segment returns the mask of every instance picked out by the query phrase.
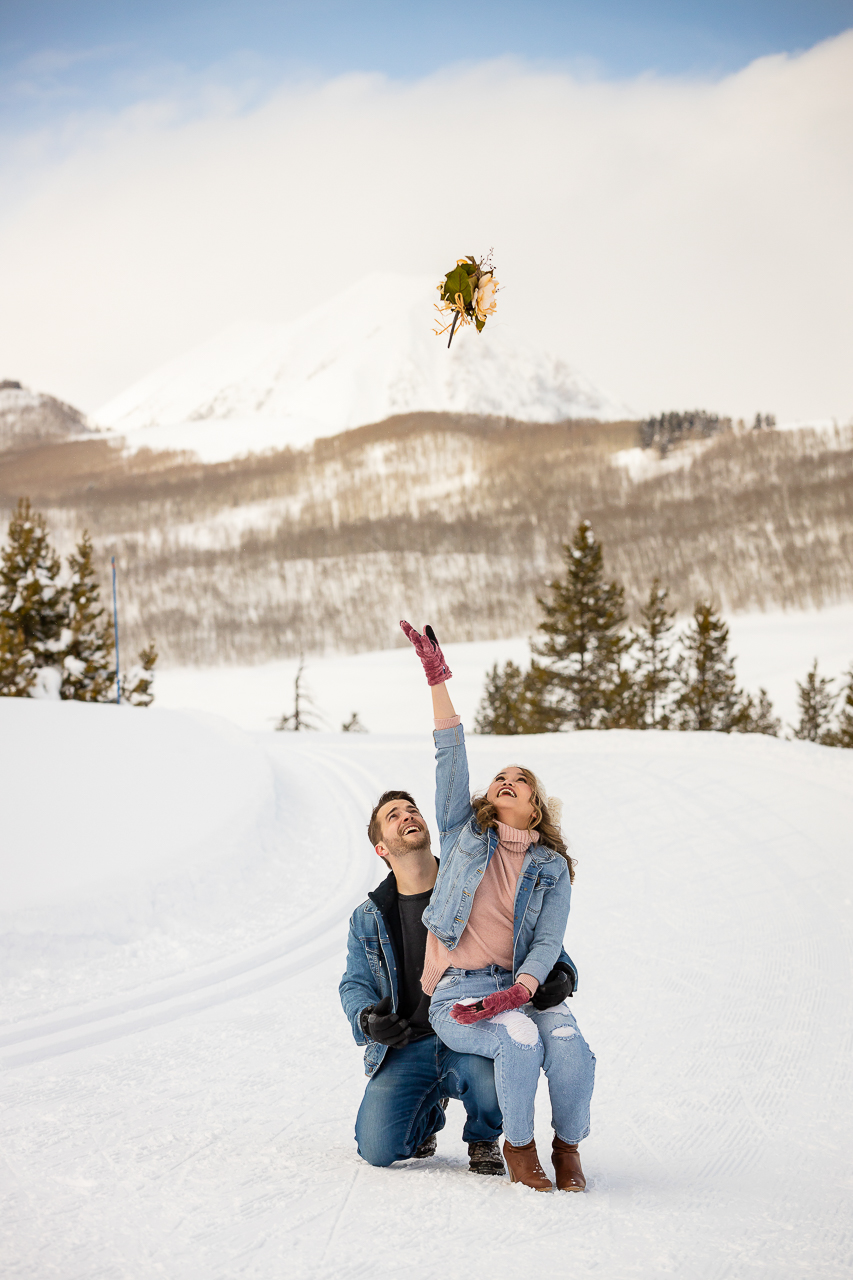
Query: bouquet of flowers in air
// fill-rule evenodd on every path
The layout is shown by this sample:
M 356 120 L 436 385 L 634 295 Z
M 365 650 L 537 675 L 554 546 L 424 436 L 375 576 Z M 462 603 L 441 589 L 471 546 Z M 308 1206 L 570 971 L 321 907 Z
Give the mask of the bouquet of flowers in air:
M 498 283 L 495 277 L 490 254 L 478 262 L 473 256 L 458 260 L 455 267 L 447 273 L 438 287 L 441 297 L 441 304 L 435 304 L 442 321 L 446 320 L 442 327 L 434 332 L 439 336 L 450 330 L 448 345 L 449 349 L 457 324 L 466 325 L 473 322 L 478 332 L 482 332 L 488 317 L 495 313 Z

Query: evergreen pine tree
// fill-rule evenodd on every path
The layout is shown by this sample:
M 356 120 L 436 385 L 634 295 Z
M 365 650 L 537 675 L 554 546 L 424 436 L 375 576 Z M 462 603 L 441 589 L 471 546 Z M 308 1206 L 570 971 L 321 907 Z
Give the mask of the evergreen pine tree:
M 669 729 L 670 715 L 668 707 L 668 695 L 675 677 L 670 636 L 674 623 L 675 611 L 667 609 L 668 591 L 661 586 L 659 579 L 654 578 L 647 601 L 640 612 L 641 624 L 633 633 L 634 664 L 631 674 L 639 710 L 636 728 Z
M 88 534 L 85 530 L 75 552 L 68 560 L 71 578 L 67 588 L 68 614 L 68 631 L 62 659 L 63 675 L 61 690 L 61 698 L 95 702 L 114 700 L 115 674 L 112 665 L 112 623 L 99 601 L 99 588 L 92 561 L 93 548 Z
M 736 732 L 747 733 L 756 733 L 778 737 L 782 728 L 781 720 L 774 714 L 771 700 L 765 688 L 760 688 L 757 700 L 751 695 L 745 695 L 736 715 L 733 727 Z
M 626 620 L 623 588 L 615 582 L 605 583 L 602 550 L 588 521 L 582 521 L 570 545 L 564 545 L 566 572 L 564 580 L 551 582 L 551 600 L 538 600 L 545 616 L 539 627 L 545 638 L 533 652 L 546 660 L 545 675 L 548 686 L 548 701 L 563 722 L 577 729 L 602 728 L 617 714 L 624 683 L 621 677 L 621 661 L 628 645 L 622 629 Z
M 524 672 L 510 659 L 501 670 L 496 663 L 487 674 L 484 693 L 476 714 L 474 729 L 477 734 L 498 735 L 512 735 L 524 732 L 519 723 L 523 694 Z
M 843 696 L 843 702 L 838 717 L 837 728 L 831 732 L 831 745 L 849 749 L 853 747 L 853 662 L 846 674 L 847 682 L 841 692 Z
M 32 652 L 26 648 L 23 632 L 18 628 L 11 627 L 0 618 L 0 696 L 15 697 L 24 697 L 29 695 L 36 679 L 36 670 Z
M 798 725 L 793 731 L 794 738 L 832 745 L 832 732 L 829 727 L 837 695 L 830 690 L 834 680 L 818 676 L 818 662 L 816 658 L 803 684 L 797 682 L 800 717 Z
M 636 729 L 645 728 L 645 702 L 642 690 L 638 687 L 633 671 L 620 663 L 615 669 L 613 678 L 605 692 L 604 713 L 596 727 L 604 729 L 613 729 L 617 728 Z
M 158 656 L 153 640 L 139 652 L 137 664 L 126 674 L 122 675 L 121 684 L 121 700 L 133 706 L 150 706 L 154 699 L 153 687 L 154 669 Z
M 698 601 L 694 609 L 692 627 L 680 637 L 682 651 L 676 663 L 676 670 L 679 692 L 673 710 L 676 727 L 683 730 L 731 732 L 744 717 L 744 696 L 737 690 L 733 659 L 728 656 L 728 627 L 708 602 Z
M 547 701 L 548 676 L 535 661 L 526 673 L 510 660 L 501 670 L 496 663 L 487 675 L 484 693 L 478 709 L 474 728 L 476 733 L 500 735 L 532 734 L 554 731 L 559 728 L 561 716 Z
M 59 584 L 60 561 L 50 544 L 44 518 L 32 510 L 29 499 L 20 499 L 9 525 L 7 542 L 0 560 L 0 621 L 5 627 L 3 649 L 7 671 L 12 667 L 24 674 L 5 676 L 12 685 L 24 683 L 28 693 L 41 669 L 59 668 L 64 641 L 63 631 L 67 621 L 66 594 Z M 34 672 L 34 679 L 27 684 L 26 670 Z

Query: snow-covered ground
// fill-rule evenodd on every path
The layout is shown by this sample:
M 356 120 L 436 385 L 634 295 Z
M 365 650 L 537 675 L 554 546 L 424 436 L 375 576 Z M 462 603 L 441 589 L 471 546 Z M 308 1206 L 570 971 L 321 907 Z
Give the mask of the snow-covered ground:
M 582 973 L 573 1009 L 599 1058 L 592 1135 L 582 1148 L 590 1186 L 585 1196 L 543 1195 L 466 1173 L 460 1105 L 452 1102 L 435 1160 L 372 1170 L 355 1155 L 351 1128 L 363 1087 L 361 1060 L 336 997 L 349 910 L 384 873 L 363 831 L 371 802 L 383 786 L 410 786 L 429 814 L 433 772 L 426 690 L 418 679 L 407 697 L 407 735 L 249 734 L 204 714 L 0 699 L 0 776 L 3 780 L 3 979 L 0 1265 L 4 1280 L 298 1278 L 485 1276 L 508 1280 L 530 1273 L 626 1278 L 850 1277 L 851 1035 L 853 753 L 758 737 L 615 732 L 471 741 L 472 780 L 483 783 L 508 757 L 531 764 L 565 804 L 565 824 L 579 868 L 566 943 Z M 536 1108 L 540 1152 L 549 1149 L 547 1094 Z
M 786 725 L 798 718 L 796 681 L 803 681 L 816 656 L 823 675 L 837 679 L 853 660 L 853 603 L 819 610 L 740 614 L 730 617 L 730 651 L 735 657 L 739 683 L 750 692 L 765 686 Z M 316 706 L 318 725 L 327 730 L 337 730 L 356 711 L 367 730 L 382 732 L 410 732 L 420 674 L 406 646 L 396 650 L 306 660 L 303 681 Z M 196 708 L 223 715 L 247 729 L 266 729 L 292 707 L 297 660 L 284 660 L 248 667 L 166 668 L 157 675 L 156 694 L 158 706 Z M 530 648 L 525 637 L 445 646 L 454 675 L 455 698 L 467 722 L 472 723 L 489 668 L 511 659 L 523 667 L 530 663 Z

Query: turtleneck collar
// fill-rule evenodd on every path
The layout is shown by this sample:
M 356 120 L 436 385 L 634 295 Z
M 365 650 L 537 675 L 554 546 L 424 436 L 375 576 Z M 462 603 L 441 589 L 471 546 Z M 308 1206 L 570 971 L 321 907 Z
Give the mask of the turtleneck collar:
M 514 854 L 525 852 L 532 843 L 539 842 L 539 831 L 520 830 L 498 821 L 497 826 L 498 837 L 501 844 Z

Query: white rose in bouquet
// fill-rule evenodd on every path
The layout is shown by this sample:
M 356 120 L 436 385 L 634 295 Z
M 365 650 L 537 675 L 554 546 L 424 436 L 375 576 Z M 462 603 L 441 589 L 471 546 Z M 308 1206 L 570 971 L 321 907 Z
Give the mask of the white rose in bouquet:
M 496 295 L 498 283 L 494 278 L 492 272 L 482 274 L 473 299 L 474 308 L 478 317 L 485 320 L 487 316 L 494 314 L 496 307 Z

